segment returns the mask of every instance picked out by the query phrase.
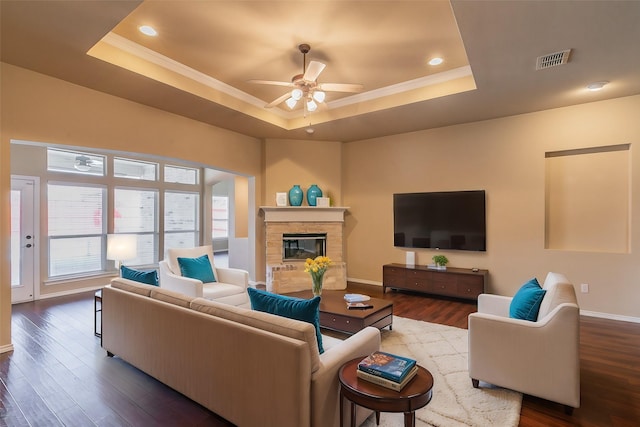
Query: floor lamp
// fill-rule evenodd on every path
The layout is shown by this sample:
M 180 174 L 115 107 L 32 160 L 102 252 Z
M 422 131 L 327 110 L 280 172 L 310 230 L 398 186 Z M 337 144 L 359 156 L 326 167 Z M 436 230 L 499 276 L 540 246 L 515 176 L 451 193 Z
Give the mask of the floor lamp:
M 119 272 L 122 261 L 137 258 L 137 236 L 130 234 L 109 234 L 107 237 L 107 259 L 111 260 L 115 260 L 117 269 Z

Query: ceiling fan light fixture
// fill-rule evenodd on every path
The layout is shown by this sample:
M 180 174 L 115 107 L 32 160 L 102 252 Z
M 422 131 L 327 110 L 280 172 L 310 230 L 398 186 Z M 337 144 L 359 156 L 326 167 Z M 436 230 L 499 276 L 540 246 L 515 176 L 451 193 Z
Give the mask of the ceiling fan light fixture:
M 297 88 L 296 88 L 292 90 L 291 94 L 291 98 L 296 101 L 300 100 L 301 99 L 303 95 L 303 91 L 301 89 Z M 295 106 L 295 103 L 294 104 Z
M 325 91 L 317 90 L 312 94 L 314 100 L 321 103 L 324 102 L 326 95 Z
M 359 92 L 363 90 L 363 84 L 331 83 L 322 84 L 317 81 L 319 76 L 325 68 L 326 64 L 313 60 L 307 66 L 306 55 L 310 50 L 309 44 L 301 44 L 297 47 L 303 55 L 302 74 L 298 74 L 293 76 L 290 81 L 254 80 L 249 80 L 250 83 L 263 84 L 288 87 L 287 91 L 273 101 L 265 105 L 265 108 L 271 108 L 284 103 L 292 110 L 297 105 L 297 101 L 301 101 L 302 108 L 304 116 L 308 113 L 316 111 L 326 101 L 326 92 L 349 92 L 347 93 Z
M 590 91 L 599 91 L 599 90 L 603 89 L 604 86 L 610 82 L 606 81 L 601 81 L 599 82 L 594 82 L 588 85 L 587 88 Z
M 91 167 L 90 163 L 90 158 L 86 156 L 77 156 L 74 163 L 74 168 L 79 171 L 84 172 L 90 171 Z
M 293 95 L 292 97 L 287 99 L 285 102 L 287 106 L 291 109 L 292 109 L 296 106 L 297 102 L 297 100 L 293 98 Z

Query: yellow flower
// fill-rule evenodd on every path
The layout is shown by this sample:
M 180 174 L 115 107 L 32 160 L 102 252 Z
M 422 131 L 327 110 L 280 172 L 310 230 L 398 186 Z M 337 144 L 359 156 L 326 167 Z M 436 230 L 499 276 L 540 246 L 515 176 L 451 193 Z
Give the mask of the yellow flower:
M 319 256 L 314 259 L 308 258 L 305 261 L 305 267 L 304 271 L 314 276 L 323 275 L 327 269 L 332 263 L 331 258 L 324 256 Z

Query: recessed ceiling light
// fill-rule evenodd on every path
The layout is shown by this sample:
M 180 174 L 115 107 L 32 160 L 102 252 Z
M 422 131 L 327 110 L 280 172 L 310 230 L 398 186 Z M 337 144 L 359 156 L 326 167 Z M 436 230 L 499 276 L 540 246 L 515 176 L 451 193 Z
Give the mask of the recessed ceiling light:
M 429 65 L 430 65 L 434 66 L 439 65 L 443 63 L 443 59 L 439 57 L 435 57 L 428 61 Z
M 139 27 L 139 31 L 144 34 L 148 36 L 157 36 L 158 32 L 152 27 L 148 25 L 144 25 Z
M 598 91 L 602 89 L 605 85 L 609 83 L 608 81 L 601 81 L 599 82 L 594 82 L 586 86 L 589 91 Z

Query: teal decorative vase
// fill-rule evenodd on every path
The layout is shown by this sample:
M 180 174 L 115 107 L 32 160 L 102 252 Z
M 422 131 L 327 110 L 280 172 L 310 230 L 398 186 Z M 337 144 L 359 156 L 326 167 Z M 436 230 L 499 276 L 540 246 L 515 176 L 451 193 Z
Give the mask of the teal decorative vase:
M 322 197 L 323 195 L 322 191 L 316 184 L 312 184 L 308 190 L 307 191 L 307 201 L 309 206 L 316 206 L 317 202 L 317 197 Z
M 299 185 L 294 185 L 289 191 L 289 202 L 291 206 L 301 206 L 303 199 L 303 192 Z

